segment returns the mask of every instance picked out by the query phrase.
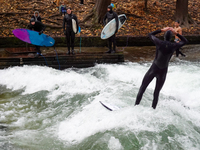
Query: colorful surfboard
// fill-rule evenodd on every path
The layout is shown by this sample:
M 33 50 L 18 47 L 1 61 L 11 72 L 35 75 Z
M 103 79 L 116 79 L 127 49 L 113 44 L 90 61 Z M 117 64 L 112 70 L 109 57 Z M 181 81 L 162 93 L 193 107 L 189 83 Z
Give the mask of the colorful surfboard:
M 116 30 L 116 20 L 114 19 L 112 19 L 103 29 L 101 33 L 101 39 L 106 39 L 112 36 L 112 34 L 113 36 Z M 122 14 L 118 16 L 119 21 L 119 25 L 118 29 L 120 29 L 123 25 L 127 19 L 125 14 Z
M 51 37 L 47 35 L 42 33 L 40 36 L 38 32 L 26 29 L 16 29 L 12 31 L 15 36 L 19 39 L 25 42 L 35 45 L 39 46 L 50 47 L 54 45 L 55 44 L 55 40 Z

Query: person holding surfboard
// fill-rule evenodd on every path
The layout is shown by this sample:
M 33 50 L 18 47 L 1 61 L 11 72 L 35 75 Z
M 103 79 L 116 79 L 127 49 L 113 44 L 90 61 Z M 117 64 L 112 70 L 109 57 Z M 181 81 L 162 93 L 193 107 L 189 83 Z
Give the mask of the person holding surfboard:
M 109 38 L 108 39 L 108 44 L 109 42 L 108 46 L 109 50 L 105 53 L 115 53 L 116 51 L 116 43 L 115 36 L 118 31 L 119 23 L 119 21 L 117 13 L 112 10 L 113 6 L 112 8 L 112 5 L 109 5 L 107 9 L 107 12 L 103 20 L 104 25 L 105 25 L 111 21 L 111 20 L 115 18 L 116 22 L 116 27 L 115 34 Z M 113 51 L 112 48 L 112 43 L 113 45 Z
M 67 41 L 68 53 L 66 54 L 70 55 L 70 46 L 72 49 L 71 51 L 73 55 L 74 55 L 74 48 L 75 34 L 79 33 L 78 32 L 78 22 L 77 18 L 75 14 L 72 14 L 72 11 L 70 7 L 68 8 L 67 9 L 67 13 L 64 17 L 63 22 L 63 29 L 64 33 L 66 36 Z M 76 32 L 72 29 L 76 28 L 77 29 Z M 73 21 L 74 19 L 76 23 L 72 23 Z M 77 27 L 74 27 L 75 26 Z
M 150 68 L 145 75 L 143 79 L 142 84 L 137 95 L 135 105 L 139 105 L 139 104 L 146 89 L 149 84 L 153 79 L 155 76 L 156 78 L 156 86 L 154 92 L 154 96 L 152 106 L 155 109 L 157 105 L 160 91 L 164 84 L 166 77 L 169 62 L 175 50 L 180 48 L 188 42 L 186 38 L 181 35 L 172 28 L 171 27 L 167 27 L 160 30 L 157 30 L 153 32 L 149 33 L 149 37 L 156 46 L 156 55 L 154 60 Z M 182 40 L 178 43 L 170 42 L 172 35 L 172 33 Z M 165 32 L 164 37 L 164 41 L 161 40 L 156 37 L 155 35 L 162 32 Z
M 33 18 L 30 19 L 30 24 L 29 29 L 32 30 L 33 29 L 35 31 L 39 32 L 39 35 L 41 35 L 45 29 L 47 27 L 39 21 L 35 21 L 35 19 Z M 37 57 L 41 54 L 40 47 L 41 46 L 36 46 L 37 55 L 36 53 L 35 57 Z

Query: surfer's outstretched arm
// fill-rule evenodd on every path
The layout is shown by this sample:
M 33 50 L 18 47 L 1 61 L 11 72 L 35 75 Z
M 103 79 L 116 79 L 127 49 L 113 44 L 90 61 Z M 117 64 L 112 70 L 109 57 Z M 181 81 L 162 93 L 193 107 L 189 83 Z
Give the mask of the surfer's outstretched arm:
M 166 32 L 166 31 L 170 30 L 170 27 L 168 27 L 158 30 L 152 32 L 148 34 L 149 37 L 156 46 L 158 43 L 160 43 L 161 40 L 156 37 L 155 35 L 162 32 Z

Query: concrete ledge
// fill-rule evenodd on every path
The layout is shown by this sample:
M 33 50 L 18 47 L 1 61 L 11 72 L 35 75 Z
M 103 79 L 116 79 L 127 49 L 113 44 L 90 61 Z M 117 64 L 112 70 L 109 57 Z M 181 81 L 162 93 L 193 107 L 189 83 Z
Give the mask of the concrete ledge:
M 132 37 L 128 36 L 130 37 L 116 37 L 117 45 L 118 46 L 127 46 L 125 45 L 132 46 L 152 46 L 153 44 L 148 37 Z M 103 40 L 99 37 L 81 37 L 81 46 L 84 47 L 102 47 L 107 46 L 107 40 Z M 0 48 L 15 47 L 26 47 L 26 43 L 20 40 L 15 37 L 7 37 L 3 38 L 0 38 Z M 66 45 L 66 38 L 64 37 L 54 37 L 55 41 L 56 41 L 55 46 L 58 47 L 65 47 Z M 189 42 L 189 44 L 200 44 L 200 36 L 186 36 Z M 80 37 L 76 37 L 75 40 L 75 46 L 78 47 L 80 46 Z M 34 45 L 28 44 L 28 46 L 32 46 Z M 163 37 L 159 37 L 162 39 L 163 39 Z

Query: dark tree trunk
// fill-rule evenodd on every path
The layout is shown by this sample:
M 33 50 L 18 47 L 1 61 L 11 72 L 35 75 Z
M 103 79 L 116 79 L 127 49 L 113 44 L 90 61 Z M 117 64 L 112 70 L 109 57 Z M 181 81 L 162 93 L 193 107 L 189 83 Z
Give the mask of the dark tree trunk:
M 145 6 L 144 10 L 147 11 L 147 4 L 148 0 L 145 0 Z
M 94 8 L 94 12 L 97 14 L 95 14 L 97 18 L 97 22 L 100 23 L 101 23 L 105 14 L 106 14 L 108 5 L 112 4 L 111 3 L 111 0 L 96 0 L 96 2 Z
M 176 3 L 176 12 L 175 16 L 176 20 L 178 20 L 180 23 L 181 24 L 187 27 L 189 27 L 189 23 L 194 23 L 194 22 L 190 16 L 189 17 L 188 10 L 188 0 L 177 0 Z
M 93 27 L 100 23 L 102 23 L 105 13 L 106 15 L 108 5 L 112 4 L 111 3 L 111 0 L 95 0 L 95 5 L 92 9 L 90 13 L 81 21 L 80 22 L 82 26 L 89 27 Z M 90 23 L 85 23 L 88 22 Z

